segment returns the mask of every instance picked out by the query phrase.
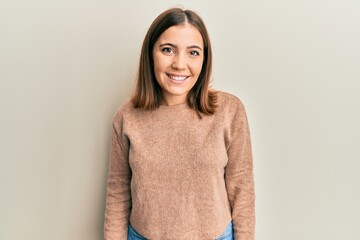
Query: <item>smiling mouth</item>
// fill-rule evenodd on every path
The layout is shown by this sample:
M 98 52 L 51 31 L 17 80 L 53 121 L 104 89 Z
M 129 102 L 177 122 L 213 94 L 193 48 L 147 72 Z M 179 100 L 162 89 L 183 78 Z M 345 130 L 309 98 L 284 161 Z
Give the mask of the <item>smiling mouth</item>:
M 182 81 L 186 80 L 189 76 L 175 75 L 170 74 L 166 73 L 167 76 L 173 80 L 178 81 Z

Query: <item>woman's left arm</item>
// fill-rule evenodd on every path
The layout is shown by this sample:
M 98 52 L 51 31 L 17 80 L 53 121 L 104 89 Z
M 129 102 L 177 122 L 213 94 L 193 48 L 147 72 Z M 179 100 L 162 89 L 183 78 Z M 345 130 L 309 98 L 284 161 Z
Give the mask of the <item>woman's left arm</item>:
M 227 151 L 228 155 L 228 163 L 226 167 L 225 178 L 228 196 L 232 211 L 232 218 L 234 225 L 235 240 L 254 240 L 255 230 L 255 196 L 254 187 L 253 166 L 252 151 L 249 128 L 245 109 L 241 102 L 239 103 L 234 117 L 231 123 L 231 140 Z

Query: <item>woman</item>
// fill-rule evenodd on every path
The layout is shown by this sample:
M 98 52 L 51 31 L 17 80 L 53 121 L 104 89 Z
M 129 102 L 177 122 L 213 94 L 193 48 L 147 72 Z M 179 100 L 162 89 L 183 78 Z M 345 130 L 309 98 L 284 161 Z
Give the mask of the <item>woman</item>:
M 113 130 L 108 178 L 104 231 L 106 240 L 133 239 L 191 239 L 228 239 L 247 240 L 254 239 L 254 195 L 253 166 L 249 130 L 245 110 L 239 99 L 228 93 L 214 91 L 209 88 L 212 68 L 212 52 L 208 34 L 202 19 L 192 11 L 175 8 L 164 12 L 157 17 L 149 28 L 143 43 L 135 91 L 130 101 L 117 109 L 113 119 Z

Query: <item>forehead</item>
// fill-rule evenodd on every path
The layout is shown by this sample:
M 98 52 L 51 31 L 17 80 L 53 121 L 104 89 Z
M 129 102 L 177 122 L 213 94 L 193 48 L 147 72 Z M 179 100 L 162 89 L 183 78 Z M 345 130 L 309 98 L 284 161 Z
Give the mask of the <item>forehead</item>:
M 177 45 L 184 45 L 188 46 L 193 45 L 197 45 L 201 47 L 203 47 L 203 40 L 202 36 L 200 32 L 197 28 L 192 25 L 188 23 L 184 23 L 186 24 L 176 25 L 171 27 L 164 31 L 160 36 L 157 42 L 158 44 L 169 43 L 174 43 Z

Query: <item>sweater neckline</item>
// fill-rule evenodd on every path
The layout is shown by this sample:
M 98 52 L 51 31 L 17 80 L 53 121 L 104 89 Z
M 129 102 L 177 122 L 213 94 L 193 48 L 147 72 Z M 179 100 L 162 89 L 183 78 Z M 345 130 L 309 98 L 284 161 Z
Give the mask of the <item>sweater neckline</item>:
M 188 107 L 188 106 L 187 102 L 183 102 L 185 103 L 174 104 L 176 105 L 170 105 L 162 104 L 161 103 L 160 108 L 165 109 L 176 109 L 181 108 Z

